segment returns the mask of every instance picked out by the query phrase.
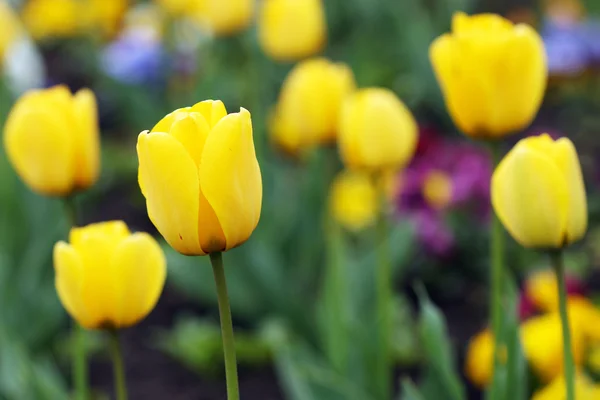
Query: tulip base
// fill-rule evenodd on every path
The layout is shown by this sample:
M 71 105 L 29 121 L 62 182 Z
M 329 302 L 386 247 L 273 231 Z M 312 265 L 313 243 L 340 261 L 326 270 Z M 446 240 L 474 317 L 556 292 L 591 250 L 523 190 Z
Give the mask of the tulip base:
M 561 320 L 563 339 L 563 351 L 564 375 L 567 395 L 566 400 L 575 400 L 575 382 L 574 359 L 572 349 L 572 345 L 570 329 L 567 306 L 567 294 L 565 278 L 564 264 L 562 250 L 550 252 L 553 268 L 557 277 L 559 300 L 559 312 Z
M 227 387 L 227 396 L 228 400 L 239 400 L 239 393 L 235 347 L 232 320 L 224 270 L 222 256 L 222 252 L 210 253 L 210 257 L 217 291 L 223 346 Z
M 127 400 L 128 397 L 127 392 L 123 360 L 118 331 L 114 330 L 109 331 L 110 337 L 110 343 L 109 343 L 112 361 L 113 363 L 114 381 L 116 397 L 117 400 Z

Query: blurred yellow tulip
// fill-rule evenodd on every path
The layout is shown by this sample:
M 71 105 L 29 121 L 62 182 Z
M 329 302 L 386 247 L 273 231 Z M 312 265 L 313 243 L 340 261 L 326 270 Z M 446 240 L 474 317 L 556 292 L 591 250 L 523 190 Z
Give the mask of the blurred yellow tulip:
M 332 184 L 330 192 L 330 206 L 331 214 L 337 222 L 346 228 L 353 231 L 359 231 L 369 226 L 375 221 L 378 214 L 379 206 L 379 199 L 377 191 L 373 181 L 367 173 L 346 170 L 340 173 L 335 179 Z
M 452 199 L 453 193 L 453 182 L 451 177 L 445 172 L 437 170 L 434 170 L 428 173 L 424 181 L 422 190 L 424 199 L 431 208 L 438 209 L 442 209 L 448 206 Z
M 145 317 L 154 307 L 162 291 L 166 275 L 166 263 L 164 255 L 158 243 L 147 233 L 130 233 L 123 221 L 111 221 L 71 229 L 69 243 L 59 242 L 54 246 L 55 285 L 61 302 L 69 314 L 82 326 L 88 329 L 105 329 L 124 328 L 135 324 Z
M 430 58 L 445 99 L 446 105 L 455 123 L 466 135 L 477 138 L 496 138 L 520 131 L 529 125 L 539 109 L 545 91 L 547 76 L 546 56 L 542 40 L 532 27 L 522 24 L 514 25 L 509 21 L 497 15 L 487 14 L 468 16 L 460 12 L 454 15 L 452 22 L 452 33 L 445 34 L 437 38 L 430 47 Z
M 169 14 L 173 16 L 179 16 L 186 15 L 190 16 L 194 14 L 197 9 L 199 2 L 205 0 L 155 0 L 153 1 Z
M 264 0 L 260 12 L 258 23 L 259 42 L 264 52 L 270 57 L 279 61 L 294 61 L 317 54 L 323 49 L 326 43 L 326 20 L 322 0 Z
M 411 113 L 395 94 L 388 89 L 378 88 L 369 88 L 356 91 L 344 101 L 341 114 L 338 141 L 339 148 L 342 159 L 348 168 L 380 169 L 384 168 L 393 169 L 399 169 L 406 165 L 411 159 L 416 148 L 418 133 L 417 124 Z
M 494 346 L 494 340 L 492 332 L 488 328 L 470 339 L 466 353 L 465 370 L 465 374 L 469 381 L 477 387 L 482 389 L 486 387 L 491 381 L 493 374 Z
M 0 34 L 0 58 L 4 55 L 7 50 L 20 36 L 24 34 L 22 26 L 18 16 L 11 6 L 8 4 L 7 0 L 0 0 L 0 26 L 2 26 L 2 31 Z
M 34 39 L 41 39 L 51 37 L 58 37 L 60 38 L 76 36 L 80 32 L 81 3 L 77 0 L 28 0 L 25 5 L 22 12 L 22 17 L 25 25 Z
M 100 143 L 96 100 L 93 92 L 87 89 L 80 90 L 73 96 L 65 86 L 56 86 L 52 88 L 29 91 L 19 98 L 9 113 L 4 131 L 4 143 L 9 160 L 21 178 L 32 190 L 45 195 L 65 196 L 76 190 L 86 189 L 97 181 L 100 170 Z
M 219 36 L 234 34 L 247 28 L 252 21 L 255 0 L 198 0 L 195 13 L 196 18 L 204 25 L 215 34 Z
M 578 156 L 575 148 L 569 139 L 563 138 L 553 141 L 548 135 L 544 135 L 522 139 L 507 155 L 501 162 L 493 174 L 491 188 L 492 204 L 497 215 L 510 234 L 523 246 L 535 248 L 561 248 L 581 238 L 586 233 L 588 216 L 586 195 Z
M 323 58 L 317 58 L 302 62 L 295 66 L 286 79 L 282 87 L 278 102 L 271 120 L 270 132 L 274 141 L 289 152 L 296 153 L 300 150 L 319 144 L 334 142 L 337 136 L 339 119 L 343 100 L 355 90 L 355 82 L 353 74 L 349 67 L 342 63 L 335 63 Z
M 546 386 L 535 393 L 531 399 L 532 400 L 566 400 L 566 389 L 564 376 L 560 375 Z M 600 393 L 600 386 L 594 385 L 593 381 L 583 374 L 578 372 L 575 377 L 575 392 L 577 400 L 597 400 Z
M 559 302 L 558 293 L 558 285 L 555 272 L 552 270 L 548 269 L 546 270 L 536 271 L 528 277 L 525 283 L 525 293 L 535 306 L 539 309 L 546 312 L 553 311 L 558 311 Z
M 245 242 L 258 224 L 261 210 L 262 194 L 262 180 L 259 166 L 255 153 L 250 112 L 242 108 L 239 113 L 228 114 L 222 101 L 207 100 L 188 108 L 179 109 L 165 116 L 150 132 L 144 131 L 138 137 L 137 150 L 139 161 L 139 184 L 146 201 L 149 217 L 162 235 L 175 250 L 187 255 L 202 255 L 231 249 Z
M 520 334 L 524 352 L 533 369 L 541 379 L 547 382 L 562 374 L 563 368 L 563 343 L 561 321 L 558 313 L 551 313 L 531 318 L 522 324 L 520 330 Z M 582 365 L 585 346 L 585 333 L 580 322 L 577 318 L 570 318 L 572 349 L 576 367 Z
M 101 36 L 109 38 L 115 36 L 121 27 L 126 10 L 127 11 L 129 0 L 84 0 L 81 4 L 83 8 L 81 18 L 83 26 L 87 31 L 97 31 Z

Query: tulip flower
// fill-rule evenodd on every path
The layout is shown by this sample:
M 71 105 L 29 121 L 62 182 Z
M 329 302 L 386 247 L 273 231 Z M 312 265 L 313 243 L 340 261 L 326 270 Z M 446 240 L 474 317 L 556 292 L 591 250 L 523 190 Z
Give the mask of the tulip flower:
M 219 36 L 234 34 L 247 28 L 252 20 L 254 9 L 254 0 L 202 0 L 197 3 L 195 14 L 196 19 L 214 33 Z
M 149 217 L 162 235 L 173 248 L 186 255 L 201 255 L 228 250 L 241 244 L 247 240 L 257 225 L 261 211 L 262 193 L 261 175 L 254 148 L 250 113 L 244 109 L 228 115 L 222 101 L 204 101 L 192 107 L 177 110 L 163 118 L 151 131 L 143 131 L 138 138 L 137 150 L 139 161 L 139 183 L 147 204 Z
M 164 255 L 158 243 L 147 233 L 137 233 L 131 234 L 124 222 L 120 220 L 93 224 L 80 228 L 73 228 L 70 233 L 69 242 L 58 242 L 54 248 L 54 262 L 56 273 L 56 288 L 61 302 L 67 311 L 79 324 L 88 329 L 112 329 L 129 327 L 143 319 L 154 307 L 162 291 L 166 275 L 166 263 Z
M 493 362 L 495 342 L 491 331 L 487 329 L 474 336 L 469 342 L 466 355 L 465 374 L 469 380 L 476 386 L 482 389 L 486 387 L 491 382 L 493 374 Z
M 96 101 L 93 92 L 87 89 L 82 89 L 73 96 L 65 86 L 58 86 L 48 89 L 28 91 L 15 103 L 8 116 L 4 131 L 4 144 L 9 160 L 22 180 L 33 190 L 43 195 L 66 196 L 77 190 L 85 189 L 95 183 L 99 175 L 100 159 L 100 148 Z
M 595 384 L 591 379 L 582 373 L 578 373 L 576 377 L 575 384 L 576 400 L 595 400 L 600 398 L 600 385 Z M 559 376 L 546 386 L 534 393 L 531 400 L 557 400 L 566 398 L 566 387 L 564 377 Z
M 84 9 L 80 12 L 83 14 L 82 21 L 83 28 L 89 31 L 95 30 L 104 37 L 110 38 L 116 35 L 121 26 L 125 13 L 127 10 L 129 0 L 83 0 L 81 7 Z
M 323 58 L 317 58 L 302 62 L 295 66 L 286 79 L 282 87 L 278 103 L 271 121 L 270 130 L 274 141 L 284 149 L 294 154 L 303 149 L 322 143 L 329 143 L 335 141 L 337 135 L 339 118 L 343 100 L 356 88 L 353 73 L 345 64 L 332 62 Z
M 326 43 L 326 21 L 322 0 L 264 0 L 260 12 L 258 23 L 259 42 L 264 52 L 270 57 L 278 61 L 294 61 L 319 53 L 324 47 Z
M 498 217 L 512 236 L 525 247 L 542 248 L 560 248 L 580 239 L 586 233 L 587 223 L 587 200 L 580 165 L 576 151 L 570 139 L 564 138 L 553 141 L 547 134 L 535 137 L 529 137 L 522 140 L 514 147 L 500 163 L 493 175 L 491 189 L 492 203 Z
M 330 195 L 330 206 L 331 212 L 335 220 L 345 227 L 353 231 L 359 231 L 375 222 L 379 208 L 379 204 L 378 193 L 370 176 L 366 173 L 351 171 L 344 171 L 337 176 L 332 184 Z
M 51 37 L 61 38 L 76 36 L 80 30 L 80 15 L 81 9 L 79 0 L 28 0 L 25 5 L 22 12 L 22 17 L 25 25 L 33 38 L 38 39 L 53 38 Z
M 453 195 L 453 181 L 451 175 L 439 170 L 433 170 L 428 173 L 423 182 L 422 195 L 427 204 L 433 209 L 438 210 L 446 208 L 451 203 Z
M 476 138 L 497 138 L 520 131 L 529 125 L 539 109 L 545 91 L 547 76 L 546 57 L 542 40 L 532 27 L 524 24 L 514 25 L 509 21 L 497 15 L 487 14 L 469 16 L 459 12 L 454 15 L 452 22 L 452 31 L 437 38 L 430 47 L 430 57 L 449 112 L 455 123 L 466 135 Z
M 398 169 L 403 167 L 411 160 L 416 148 L 418 131 L 416 122 L 411 113 L 395 94 L 388 89 L 378 88 L 368 88 L 359 90 L 345 100 L 341 112 L 338 143 L 341 156 L 346 166 L 353 169 Z

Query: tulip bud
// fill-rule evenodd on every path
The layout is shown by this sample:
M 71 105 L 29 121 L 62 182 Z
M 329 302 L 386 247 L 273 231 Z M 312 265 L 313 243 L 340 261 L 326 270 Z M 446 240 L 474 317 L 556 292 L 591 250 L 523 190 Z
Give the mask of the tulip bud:
M 411 159 L 416 148 L 417 140 L 417 125 L 411 113 L 391 90 L 379 88 L 360 89 L 345 100 L 342 109 L 338 142 L 341 156 L 346 166 L 350 168 L 381 169 L 398 169 L 404 167 Z
M 329 143 L 335 141 L 337 135 L 339 118 L 343 100 L 356 88 L 353 73 L 346 65 L 341 63 L 337 64 L 321 58 L 300 62 L 289 74 L 282 87 L 278 103 L 270 124 L 270 131 L 275 142 L 291 153 L 296 153 L 300 150 L 322 143 Z
M 500 163 L 492 176 L 491 191 L 493 207 L 500 220 L 515 240 L 525 247 L 538 248 L 561 248 L 583 237 L 587 228 L 587 201 L 581 169 L 576 150 L 569 138 L 562 138 L 554 141 L 545 133 L 544 135 L 522 139 L 506 156 Z
M 326 23 L 322 0 L 264 0 L 260 12 L 258 24 L 258 32 L 260 45 L 268 56 L 278 61 L 295 61 L 319 53 L 326 44 Z
M 4 143 L 9 160 L 21 178 L 32 190 L 45 195 L 65 196 L 76 190 L 85 189 L 95 183 L 99 175 L 100 149 L 96 101 L 93 92 L 87 89 L 82 89 L 73 96 L 65 86 L 57 86 L 49 89 L 35 90 L 27 92 L 18 100 L 9 113 L 4 132 Z
M 359 231 L 367 227 L 373 223 L 378 215 L 379 205 L 379 200 L 377 191 L 373 181 L 367 173 L 351 171 L 346 170 L 339 174 L 332 183 L 330 194 L 330 207 L 332 215 L 337 222 L 348 229 L 354 231 Z
M 445 34 L 437 38 L 430 47 L 430 57 L 450 114 L 456 124 L 466 135 L 477 138 L 496 138 L 520 131 L 529 125 L 539 109 L 545 91 L 547 76 L 546 56 L 542 40 L 532 27 L 524 24 L 514 25 L 509 21 L 497 15 L 487 14 L 468 16 L 463 13 L 455 13 L 452 23 L 452 33 Z
M 139 162 L 139 184 L 146 201 L 149 217 L 165 239 L 175 250 L 187 255 L 202 255 L 231 249 L 245 242 L 258 224 L 261 210 L 262 194 L 262 179 L 254 147 L 250 112 L 244 109 L 228 115 L 222 102 L 209 100 L 173 112 L 164 117 L 150 132 L 144 131 L 138 137 L 137 150 Z
M 485 388 L 491 381 L 493 374 L 494 348 L 494 338 L 492 332 L 487 329 L 470 338 L 466 354 L 465 374 L 471 383 L 481 389 Z
M 254 0 L 203 0 L 198 2 L 196 14 L 196 18 L 216 35 L 221 36 L 234 34 L 247 28 L 251 22 L 254 10 Z
M 81 10 L 79 0 L 28 0 L 25 5 L 22 12 L 22 16 L 24 23 L 32 37 L 36 39 L 42 39 L 50 37 L 59 37 L 59 38 L 76 36 L 80 29 L 80 14 Z
M 54 246 L 55 285 L 61 302 L 69 314 L 82 326 L 88 329 L 111 329 L 128 327 L 135 324 L 145 317 L 154 307 L 162 291 L 166 275 L 166 263 L 164 255 L 158 243 L 147 233 L 130 233 L 124 222 L 120 221 L 107 222 L 92 224 L 82 228 L 73 228 L 70 234 L 69 243 L 59 242 Z

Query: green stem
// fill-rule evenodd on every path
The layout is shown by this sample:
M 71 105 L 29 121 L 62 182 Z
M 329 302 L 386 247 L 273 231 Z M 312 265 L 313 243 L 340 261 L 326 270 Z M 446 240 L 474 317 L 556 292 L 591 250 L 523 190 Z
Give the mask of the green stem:
M 562 251 L 551 252 L 552 263 L 557 278 L 559 295 L 559 311 L 561 320 L 563 339 L 563 348 L 564 376 L 566 384 L 567 394 L 567 400 L 575 400 L 575 378 L 574 363 L 568 314 L 567 307 L 567 293 L 566 289 L 564 265 Z
M 127 392 L 122 352 L 119 340 L 119 334 L 117 330 L 109 330 L 110 338 L 110 349 L 113 365 L 114 381 L 116 396 L 116 400 L 127 400 L 128 397 Z
M 391 258 L 389 244 L 389 230 L 387 222 L 386 207 L 387 202 L 384 184 L 380 176 L 375 176 L 375 184 L 379 194 L 379 212 L 377 222 L 377 251 L 378 265 L 375 273 L 376 287 L 377 315 L 380 331 L 379 329 L 380 358 L 377 363 L 378 374 L 380 381 L 381 398 L 388 399 L 391 393 L 392 387 L 391 383 L 392 379 L 392 359 L 390 349 L 392 328 L 390 314 L 393 294 L 392 283 Z
M 502 316 L 503 290 L 504 277 L 503 270 L 504 242 L 504 234 L 503 227 L 497 215 L 494 212 L 491 228 L 491 246 L 490 250 L 491 258 L 491 273 L 490 282 L 491 288 L 490 311 L 494 341 L 494 357 L 493 361 L 494 371 L 490 397 L 493 400 L 499 400 L 499 376 L 496 372 L 500 370 L 501 358 L 501 352 L 503 347 Z M 501 159 L 500 146 L 497 141 L 491 144 L 494 166 L 497 166 Z
M 74 340 L 74 347 L 72 352 L 73 356 L 72 363 L 72 371 L 76 394 L 76 398 L 79 400 L 88 400 L 88 385 L 87 378 L 88 374 L 87 367 L 87 362 L 85 338 L 86 332 L 75 320 L 72 329 Z M 65 211 L 71 228 L 77 226 L 77 209 L 73 196 L 64 198 Z
M 223 344 L 226 375 L 227 391 L 227 396 L 228 400 L 239 400 L 239 394 L 236 357 L 232 319 L 227 290 L 225 274 L 223 266 L 222 252 L 210 253 L 210 258 L 213 270 L 217 293 Z

